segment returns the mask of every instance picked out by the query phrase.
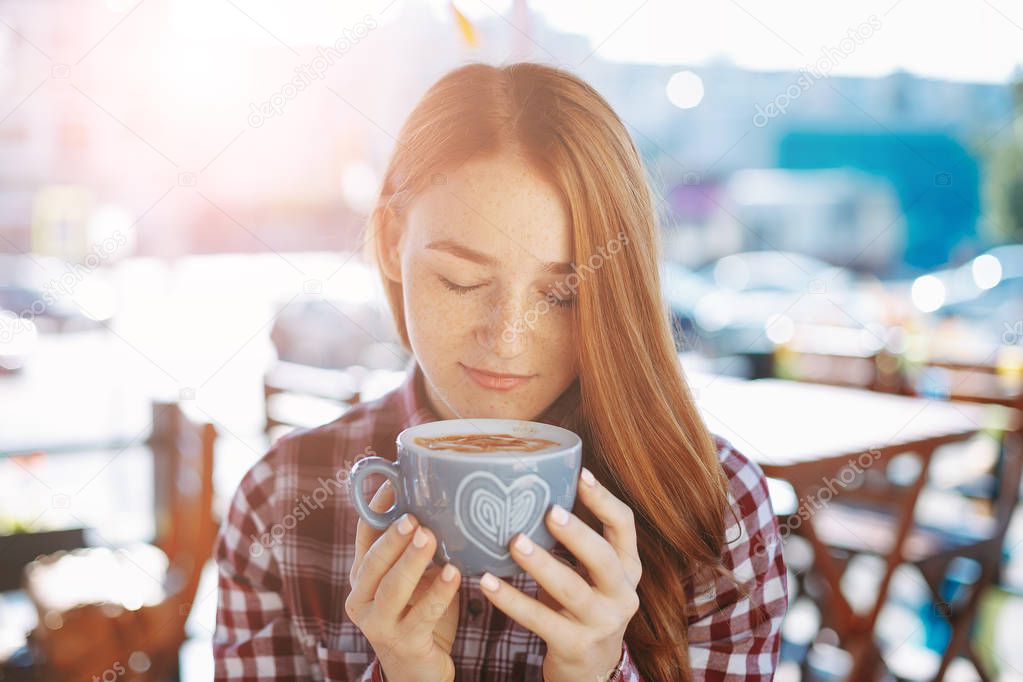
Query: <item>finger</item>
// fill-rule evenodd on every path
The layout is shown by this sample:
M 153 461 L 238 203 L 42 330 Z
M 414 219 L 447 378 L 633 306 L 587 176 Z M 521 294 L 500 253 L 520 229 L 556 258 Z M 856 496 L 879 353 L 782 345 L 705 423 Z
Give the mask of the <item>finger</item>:
M 433 632 L 438 622 L 451 605 L 458 592 L 461 582 L 461 575 L 459 569 L 449 562 L 434 578 L 428 589 L 424 592 L 410 611 L 402 620 L 402 626 L 398 628 L 403 632 L 409 632 L 411 636 L 424 635 Z
M 553 505 L 546 517 L 546 526 L 554 537 L 585 567 L 597 590 L 608 595 L 615 595 L 627 589 L 628 577 L 625 572 L 622 559 L 605 537 L 601 535 L 576 515 L 569 512 L 559 505 Z
M 370 546 L 386 529 L 377 529 L 371 526 L 360 516 L 357 526 L 355 548 L 356 546 L 356 559 L 366 553 Z M 386 511 L 394 503 L 394 490 L 389 480 L 385 480 L 377 490 L 369 504 L 370 509 L 377 512 Z M 361 491 L 352 490 L 352 494 L 361 494 Z
M 481 591 L 492 604 L 521 625 L 539 636 L 550 645 L 552 641 L 574 641 L 582 631 L 576 623 L 533 598 L 526 595 L 507 582 L 487 572 L 480 579 Z
M 596 591 L 577 572 L 542 547 L 533 542 L 525 535 L 520 533 L 511 544 L 513 558 L 537 583 L 574 617 L 584 623 L 595 622 Z M 615 564 L 619 563 L 617 556 L 604 539 L 591 530 L 597 540 L 607 547 L 607 553 Z M 619 584 L 624 577 L 619 573 Z
M 361 569 L 362 558 L 376 540 L 384 533 L 386 529 L 378 529 L 370 525 L 360 516 L 357 523 L 356 534 L 356 551 L 350 571 L 350 578 L 353 583 Z M 377 490 L 369 504 L 370 509 L 377 512 L 384 512 L 393 504 L 395 497 L 393 486 L 389 480 L 385 480 Z
M 576 495 L 581 501 L 604 525 L 604 537 L 617 553 L 634 587 L 639 583 L 642 567 L 638 551 L 634 512 L 629 506 L 619 499 L 595 479 L 589 470 L 583 466 Z M 562 539 L 563 544 L 569 544 Z
M 414 533 L 412 541 L 407 544 L 398 559 L 383 576 L 379 582 L 374 597 L 377 609 L 393 621 L 397 621 L 408 604 L 415 590 L 420 583 L 427 568 L 431 565 L 436 545 L 435 537 L 429 530 L 420 526 Z
M 363 557 L 357 576 L 352 582 L 352 589 L 350 597 L 358 603 L 366 603 L 373 600 L 381 579 L 391 568 L 411 542 L 414 529 L 419 525 L 411 514 L 404 514 L 392 524 L 370 547 Z
M 540 586 L 537 592 L 537 599 L 557 612 L 567 616 L 572 614 L 566 609 Z M 549 552 L 554 559 L 562 563 L 581 576 L 583 580 L 590 584 L 588 573 L 584 565 L 572 563 L 567 559 L 552 551 L 553 552 Z

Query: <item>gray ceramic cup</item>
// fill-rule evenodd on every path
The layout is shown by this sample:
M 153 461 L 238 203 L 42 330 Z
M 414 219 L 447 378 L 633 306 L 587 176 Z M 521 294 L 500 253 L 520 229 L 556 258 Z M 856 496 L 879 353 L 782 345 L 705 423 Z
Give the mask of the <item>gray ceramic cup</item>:
M 349 473 L 354 508 L 370 526 L 382 530 L 407 511 L 438 538 L 434 562 L 440 565 L 451 561 L 465 576 L 478 576 L 486 572 L 505 578 L 523 571 L 509 554 L 509 543 L 520 531 L 548 551 L 557 544 L 544 522 L 547 511 L 556 503 L 570 511 L 574 505 L 581 462 L 582 439 L 570 430 L 538 422 L 502 419 L 458 419 L 429 422 L 405 429 L 396 437 L 397 456 L 394 462 L 382 457 L 366 457 L 356 462 Z M 458 452 L 445 449 L 433 449 L 416 443 L 414 438 L 486 433 L 553 440 L 557 443 L 535 451 Z M 397 496 L 394 505 L 384 512 L 372 511 L 362 493 L 364 476 L 372 473 L 381 474 L 390 480 Z

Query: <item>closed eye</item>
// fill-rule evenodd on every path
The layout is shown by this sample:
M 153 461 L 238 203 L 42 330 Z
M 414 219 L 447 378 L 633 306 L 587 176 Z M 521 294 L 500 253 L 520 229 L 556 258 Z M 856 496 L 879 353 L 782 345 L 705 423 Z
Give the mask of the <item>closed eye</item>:
M 459 294 L 466 294 L 484 285 L 462 286 L 458 285 L 439 275 L 439 279 L 444 286 L 449 290 Z
M 457 285 L 444 277 L 438 275 L 438 278 L 445 288 L 459 295 L 464 295 L 485 285 L 485 283 L 476 285 L 468 286 Z M 576 297 L 572 296 L 568 298 L 559 298 L 551 292 L 547 292 L 545 296 L 549 304 L 562 308 L 569 308 L 575 305 Z
M 575 305 L 576 299 L 574 296 L 567 298 L 560 298 L 552 294 L 548 294 L 546 297 L 549 303 L 563 308 L 568 308 Z

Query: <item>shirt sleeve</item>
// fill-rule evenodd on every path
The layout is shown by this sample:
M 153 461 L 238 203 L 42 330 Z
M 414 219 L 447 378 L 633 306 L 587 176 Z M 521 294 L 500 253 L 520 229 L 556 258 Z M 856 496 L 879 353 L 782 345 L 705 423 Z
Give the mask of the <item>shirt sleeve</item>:
M 245 682 L 294 682 L 312 680 L 348 680 L 350 674 L 344 665 L 335 670 L 328 652 L 324 661 L 318 661 L 318 637 L 300 630 L 290 615 L 284 589 L 285 581 L 275 548 L 278 542 L 272 534 L 275 469 L 288 464 L 268 461 L 269 455 L 256 463 L 243 478 L 218 533 L 214 554 L 218 570 L 218 599 L 213 649 L 215 680 Z M 361 682 L 385 682 L 378 659 L 374 658 L 357 679 Z
M 726 532 L 723 565 L 733 572 L 738 583 L 722 577 L 706 581 L 702 592 L 695 593 L 688 627 L 690 663 L 694 680 L 737 682 L 744 680 L 771 680 L 778 661 L 781 624 L 788 606 L 787 579 L 778 524 L 772 509 L 765 478 L 759 466 L 736 454 L 731 460 L 729 496 L 735 516 Z
M 618 665 L 612 674 L 606 682 L 643 682 L 643 679 L 639 671 L 630 657 L 627 645 L 623 638 L 622 653 L 621 658 Z

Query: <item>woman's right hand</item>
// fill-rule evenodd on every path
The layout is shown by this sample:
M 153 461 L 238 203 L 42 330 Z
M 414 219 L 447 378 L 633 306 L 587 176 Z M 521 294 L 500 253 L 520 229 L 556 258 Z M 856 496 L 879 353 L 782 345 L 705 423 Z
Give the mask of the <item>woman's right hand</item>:
M 429 530 L 421 527 L 413 516 L 405 514 L 384 530 L 375 529 L 360 518 L 357 525 L 355 558 L 350 573 L 351 591 L 345 603 L 345 612 L 372 645 L 388 682 L 449 682 L 454 679 L 454 667 L 450 654 L 458 622 L 460 571 L 449 563 L 443 571 L 431 564 L 437 541 Z M 375 494 L 369 506 L 374 511 L 383 512 L 393 504 L 394 490 L 388 481 Z

